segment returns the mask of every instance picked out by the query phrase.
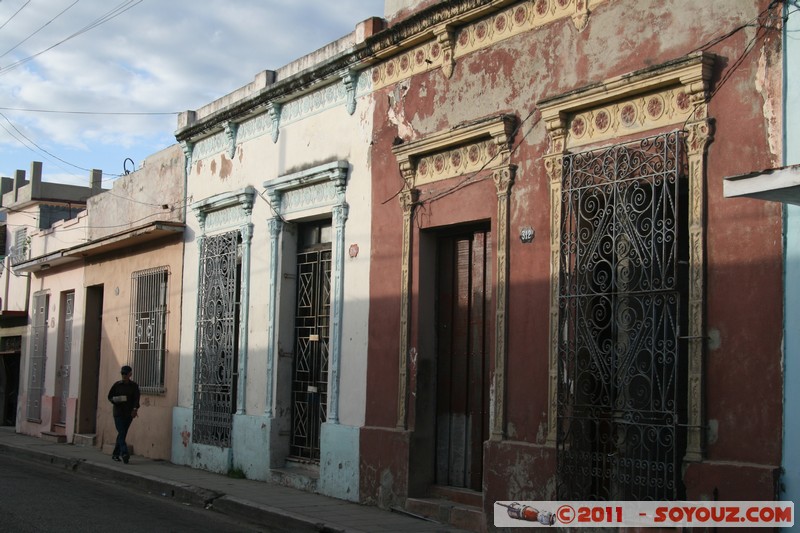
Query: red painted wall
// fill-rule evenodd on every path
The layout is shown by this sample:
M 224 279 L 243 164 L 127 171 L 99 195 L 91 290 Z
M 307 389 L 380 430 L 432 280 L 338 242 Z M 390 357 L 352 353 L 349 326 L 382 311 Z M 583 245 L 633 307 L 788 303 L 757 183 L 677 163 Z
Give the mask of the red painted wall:
M 381 474 L 403 479 L 416 466 L 407 446 L 384 436 L 396 426 L 401 272 L 402 214 L 397 194 L 404 184 L 391 148 L 397 137 L 406 142 L 447 130 L 459 123 L 500 113 L 514 113 L 523 124 L 513 141 L 512 163 L 518 166 L 510 203 L 510 283 L 508 316 L 507 439 L 485 445 L 484 503 L 487 510 L 495 499 L 554 498 L 555 450 L 546 445 L 550 267 L 550 190 L 542 158 L 548 147 L 547 133 L 534 108 L 537 100 L 561 94 L 613 77 L 685 56 L 757 17 L 769 1 L 725 0 L 660 2 L 656 1 L 620 0 L 596 5 L 584 30 L 579 32 L 571 19 L 560 20 L 458 59 L 450 80 L 437 68 L 376 92 L 374 143 L 372 149 L 373 202 L 371 294 L 366 426 L 362 433 L 362 499 L 376 501 Z M 708 149 L 706 195 L 706 325 L 709 337 L 705 363 L 705 412 L 708 423 L 707 459 L 700 465 L 689 465 L 685 478 L 688 494 L 702 496 L 717 494 L 734 499 L 759 499 L 770 495 L 771 470 L 780 464 L 782 403 L 781 346 L 782 316 L 781 205 L 751 200 L 727 200 L 722 197 L 722 178 L 777 165 L 780 160 L 779 128 L 781 57 L 779 34 L 744 28 L 705 50 L 719 55 L 708 112 L 715 122 L 714 140 Z M 464 188 L 423 208 L 415 230 L 469 220 L 489 220 L 496 230 L 496 192 L 491 179 Z M 536 237 L 532 244 L 522 244 L 517 236 L 525 225 L 535 229 Z M 458 179 L 431 184 L 430 188 L 444 190 Z M 756 465 L 755 473 L 742 476 L 743 464 Z M 743 53 L 753 37 L 757 38 L 752 52 Z

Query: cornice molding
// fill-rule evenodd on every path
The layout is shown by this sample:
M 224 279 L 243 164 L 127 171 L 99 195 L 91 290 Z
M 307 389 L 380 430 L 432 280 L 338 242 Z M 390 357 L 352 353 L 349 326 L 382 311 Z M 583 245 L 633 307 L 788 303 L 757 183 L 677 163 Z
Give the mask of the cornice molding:
M 512 0 L 451 0 L 437 3 L 386 29 L 374 34 L 350 49 L 320 64 L 302 71 L 283 80 L 279 80 L 246 98 L 229 105 L 176 131 L 175 136 L 178 141 L 196 141 L 222 130 L 227 121 L 241 122 L 262 112 L 264 107 L 270 102 L 285 103 L 341 78 L 343 72 L 361 73 L 376 64 L 406 53 L 414 47 L 427 43 L 436 43 L 439 48 L 450 43 L 452 50 L 448 59 L 439 54 L 439 62 L 448 60 L 441 64 L 446 75 L 451 75 L 458 44 L 456 37 L 457 30 L 476 20 L 490 16 L 517 4 L 525 12 L 548 12 L 552 10 L 572 10 L 584 28 L 592 5 L 608 0 L 529 0 L 520 2 Z M 348 102 L 348 112 L 353 106 L 353 102 Z

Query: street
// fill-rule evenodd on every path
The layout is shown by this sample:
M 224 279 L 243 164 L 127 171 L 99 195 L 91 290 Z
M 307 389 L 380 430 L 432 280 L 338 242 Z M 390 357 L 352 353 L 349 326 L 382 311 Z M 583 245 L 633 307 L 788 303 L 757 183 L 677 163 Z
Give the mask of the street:
M 143 493 L 99 479 L 73 474 L 62 469 L 16 459 L 0 453 L 0 532 L 31 533 L 72 531 L 86 533 L 96 532 L 131 533 L 144 531 L 155 532 L 193 532 L 200 531 L 256 533 L 269 530 L 212 511 L 179 503 L 160 495 Z

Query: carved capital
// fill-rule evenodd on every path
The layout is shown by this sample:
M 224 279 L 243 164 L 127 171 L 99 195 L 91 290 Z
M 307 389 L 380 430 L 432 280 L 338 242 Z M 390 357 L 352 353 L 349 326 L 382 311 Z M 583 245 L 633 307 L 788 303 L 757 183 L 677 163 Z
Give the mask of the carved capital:
M 268 220 L 268 224 L 270 235 L 273 240 L 278 238 L 282 230 L 283 224 L 282 219 L 276 216 Z
M 713 122 L 709 119 L 704 119 L 687 123 L 685 128 L 688 132 L 687 139 L 687 151 L 689 155 L 704 154 L 708 146 L 713 139 Z M 704 114 L 706 104 L 702 104 L 696 108 L 695 113 L 700 112 Z
M 493 172 L 492 177 L 497 189 L 498 197 L 507 197 L 510 193 L 511 187 L 514 181 L 517 167 L 516 165 L 510 165 L 507 167 L 498 169 Z
M 442 70 L 446 77 L 450 78 L 454 72 L 455 62 L 454 52 L 455 38 L 455 28 L 451 25 L 446 24 L 438 26 L 434 30 L 434 34 L 441 48 L 442 58 Z
M 419 190 L 406 188 L 400 193 L 399 198 L 401 205 L 403 211 L 405 216 L 410 216 L 413 207 L 419 198 Z
M 340 204 L 332 207 L 332 213 L 333 217 L 334 227 L 339 228 L 343 227 L 348 217 L 349 211 L 349 206 L 345 201 Z

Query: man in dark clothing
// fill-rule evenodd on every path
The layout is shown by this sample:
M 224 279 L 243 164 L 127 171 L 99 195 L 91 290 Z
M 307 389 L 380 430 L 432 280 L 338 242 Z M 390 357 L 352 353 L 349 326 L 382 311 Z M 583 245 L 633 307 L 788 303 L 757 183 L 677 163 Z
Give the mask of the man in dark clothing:
M 108 394 L 108 399 L 113 405 L 113 414 L 116 429 L 118 433 L 112 456 L 113 461 L 122 461 L 127 464 L 130 457 L 126 441 L 128 430 L 134 418 L 138 416 L 138 409 L 140 405 L 140 392 L 138 384 L 131 380 L 132 368 L 126 365 L 121 368 L 122 379 L 113 384 Z

